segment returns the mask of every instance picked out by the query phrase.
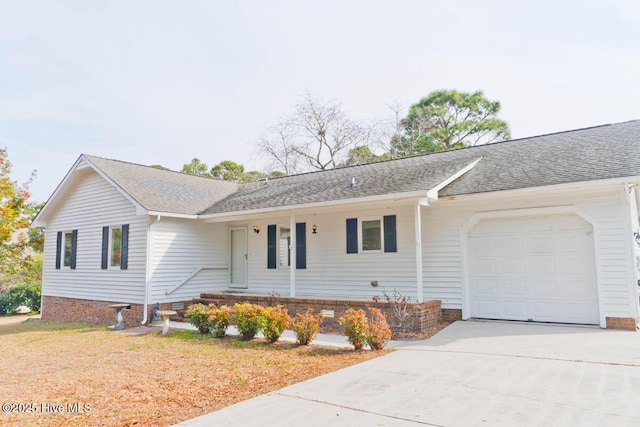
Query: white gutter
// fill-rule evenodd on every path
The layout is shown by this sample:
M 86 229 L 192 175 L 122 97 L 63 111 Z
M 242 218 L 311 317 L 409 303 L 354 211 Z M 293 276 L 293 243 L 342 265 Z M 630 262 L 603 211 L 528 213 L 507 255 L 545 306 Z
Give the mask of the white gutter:
M 147 227 L 147 246 L 146 251 L 145 274 L 145 294 L 144 299 L 143 318 L 141 322 L 142 326 L 148 322 L 148 312 L 149 300 L 151 281 L 150 266 L 151 248 L 151 227 L 153 223 L 150 217 L 149 219 L 149 223 Z M 157 215 L 156 222 L 160 221 L 161 217 L 160 215 Z

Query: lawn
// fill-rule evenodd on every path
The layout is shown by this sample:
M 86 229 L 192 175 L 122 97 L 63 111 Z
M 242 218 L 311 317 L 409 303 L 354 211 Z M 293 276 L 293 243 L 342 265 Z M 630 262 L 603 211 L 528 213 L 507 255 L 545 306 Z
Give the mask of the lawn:
M 370 359 L 384 353 L 313 347 L 299 347 L 286 343 L 268 345 L 262 340 L 243 342 L 232 338 L 218 339 L 200 336 L 191 331 L 175 331 L 165 336 L 158 335 L 130 336 L 111 331 L 102 326 L 58 323 L 37 321 L 0 326 L 0 401 L 3 405 L 3 412 L 0 416 L 0 425 L 27 425 L 50 426 L 54 425 L 153 426 L 170 425 L 300 381 Z

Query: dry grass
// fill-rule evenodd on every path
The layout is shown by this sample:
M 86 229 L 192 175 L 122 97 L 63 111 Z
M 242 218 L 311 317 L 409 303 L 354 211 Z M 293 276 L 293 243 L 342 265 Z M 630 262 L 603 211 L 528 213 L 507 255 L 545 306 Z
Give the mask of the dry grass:
M 362 352 L 316 347 L 299 347 L 284 343 L 269 345 L 260 340 L 243 342 L 227 338 L 222 340 L 200 336 L 190 331 L 176 331 L 166 335 L 128 336 L 112 332 L 101 326 L 40 322 L 0 325 L 0 403 L 35 404 L 36 413 L 0 413 L 0 425 L 52 425 L 155 426 L 170 425 L 294 383 L 376 357 L 380 352 Z M 90 404 L 90 412 L 69 413 L 67 404 Z M 64 413 L 45 413 L 48 403 L 50 412 L 54 405 L 63 405 Z

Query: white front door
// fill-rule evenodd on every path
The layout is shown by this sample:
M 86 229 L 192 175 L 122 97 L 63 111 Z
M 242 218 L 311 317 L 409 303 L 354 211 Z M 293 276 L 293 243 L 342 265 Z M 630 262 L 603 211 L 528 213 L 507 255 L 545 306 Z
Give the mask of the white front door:
M 230 230 L 230 275 L 229 282 L 231 288 L 247 288 L 247 261 L 248 257 L 247 250 L 247 228 L 235 228 Z
M 598 324 L 599 317 L 593 234 L 592 226 L 576 215 L 550 215 L 535 217 L 507 218 L 481 220 L 468 234 L 471 301 L 471 316 L 481 318 L 570 323 Z

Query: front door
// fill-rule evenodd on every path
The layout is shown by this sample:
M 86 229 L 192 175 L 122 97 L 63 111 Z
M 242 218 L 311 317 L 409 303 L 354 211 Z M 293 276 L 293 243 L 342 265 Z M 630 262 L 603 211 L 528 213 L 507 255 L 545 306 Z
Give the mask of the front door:
M 230 288 L 247 288 L 247 228 L 235 228 L 230 230 Z

